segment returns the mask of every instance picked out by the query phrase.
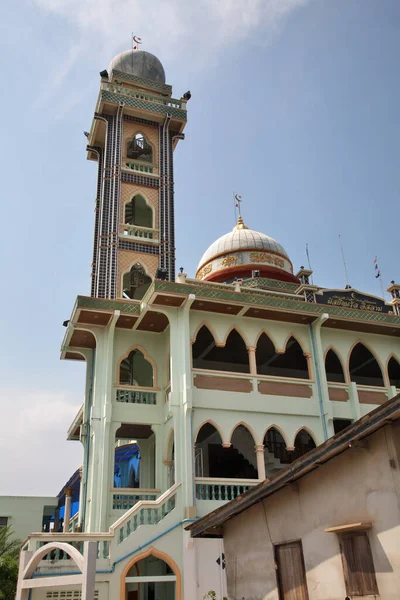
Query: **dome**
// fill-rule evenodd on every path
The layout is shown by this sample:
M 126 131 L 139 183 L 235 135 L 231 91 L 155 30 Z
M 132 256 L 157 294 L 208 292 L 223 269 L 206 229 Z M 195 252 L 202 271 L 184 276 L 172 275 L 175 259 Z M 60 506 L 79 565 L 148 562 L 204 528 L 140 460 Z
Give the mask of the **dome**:
M 234 230 L 224 235 L 211 244 L 202 256 L 197 269 L 196 278 L 211 281 L 230 281 L 235 278 L 244 277 L 252 277 L 252 270 L 259 270 L 261 276 L 290 281 L 298 281 L 293 274 L 292 264 L 287 253 L 281 244 L 271 237 L 263 233 L 247 228 L 240 216 Z
M 130 49 L 119 54 L 112 59 L 107 70 L 110 76 L 113 70 L 129 74 L 130 74 L 149 79 L 161 84 L 165 84 L 166 78 L 163 66 L 157 57 L 148 52 L 144 51 Z

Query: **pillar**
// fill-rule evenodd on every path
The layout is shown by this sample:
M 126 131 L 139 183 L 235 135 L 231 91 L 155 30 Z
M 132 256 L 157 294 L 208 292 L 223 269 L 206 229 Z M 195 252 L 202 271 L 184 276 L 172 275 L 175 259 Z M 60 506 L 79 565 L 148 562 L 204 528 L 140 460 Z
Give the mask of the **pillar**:
M 246 349 L 248 349 L 249 360 L 250 372 L 251 375 L 255 376 L 257 375 L 256 354 L 256 347 L 252 346 L 250 346 Z
M 64 517 L 63 532 L 68 534 L 69 530 L 69 526 L 71 514 L 72 489 L 70 488 L 65 488 L 64 493 L 65 491 L 65 498 Z
M 258 479 L 262 481 L 266 479 L 265 463 L 264 452 L 264 445 L 256 445 L 255 447 L 256 453 L 257 465 L 258 475 Z
M 83 479 L 82 475 L 83 471 L 82 465 L 79 469 L 79 477 L 80 481 L 79 494 L 79 505 L 78 526 L 78 530 L 81 531 L 82 525 L 82 512 L 83 492 Z

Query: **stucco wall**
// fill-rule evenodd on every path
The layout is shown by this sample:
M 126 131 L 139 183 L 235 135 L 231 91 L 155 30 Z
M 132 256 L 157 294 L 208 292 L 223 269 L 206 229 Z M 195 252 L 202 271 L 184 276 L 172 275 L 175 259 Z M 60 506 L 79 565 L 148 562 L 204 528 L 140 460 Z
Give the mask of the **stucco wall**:
M 0 496 L 0 516 L 8 517 L 8 524 L 13 527 L 15 537 L 22 539 L 26 538 L 29 533 L 42 531 L 42 523 L 44 506 L 57 506 L 58 500 L 56 497 L 11 496 Z
M 230 600 L 278 600 L 273 551 L 273 545 L 295 540 L 302 540 L 309 596 L 310 600 L 343 600 L 346 596 L 338 537 L 333 533 L 324 532 L 326 528 L 358 522 L 371 522 L 372 526 L 369 535 L 380 597 L 386 600 L 398 600 L 400 584 L 400 523 L 399 492 L 400 488 L 398 452 L 395 447 L 400 432 L 394 432 L 391 425 L 369 437 L 367 448 L 353 447 L 300 480 L 226 523 L 224 529 L 224 540 L 227 563 L 228 591 Z

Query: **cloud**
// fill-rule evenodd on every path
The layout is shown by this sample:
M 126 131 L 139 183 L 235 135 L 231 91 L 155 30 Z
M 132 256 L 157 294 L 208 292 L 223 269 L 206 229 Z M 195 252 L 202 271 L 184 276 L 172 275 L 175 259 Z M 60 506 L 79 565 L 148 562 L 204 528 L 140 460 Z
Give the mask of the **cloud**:
M 80 406 L 79 398 L 71 394 L 47 390 L 43 391 L 20 388 L 22 389 L 1 389 L 0 395 L 4 400 L 2 410 L 2 430 L 0 438 L 0 470 L 2 477 L 0 487 L 0 495 L 56 495 L 72 473 L 79 467 L 82 461 L 82 447 L 80 442 L 66 442 L 66 432 Z
M 37 7 L 46 14 L 63 19 L 71 29 L 70 49 L 54 73 L 55 80 L 51 78 L 53 92 L 66 79 L 71 68 L 78 58 L 86 61 L 99 60 L 99 56 L 110 58 L 120 51 L 130 46 L 132 30 L 144 40 L 144 47 L 170 61 L 188 62 L 198 70 L 207 67 L 216 62 L 225 49 L 254 37 L 260 45 L 268 43 L 280 30 L 286 19 L 292 12 L 307 4 L 310 0 L 198 0 L 194 2 L 186 0 L 34 0 Z

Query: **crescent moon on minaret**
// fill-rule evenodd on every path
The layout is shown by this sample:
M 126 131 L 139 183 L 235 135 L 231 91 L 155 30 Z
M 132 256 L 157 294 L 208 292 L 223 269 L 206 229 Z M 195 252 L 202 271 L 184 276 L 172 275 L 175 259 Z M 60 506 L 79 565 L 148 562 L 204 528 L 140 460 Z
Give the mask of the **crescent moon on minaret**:
M 142 39 L 141 38 L 137 36 L 133 36 L 133 40 L 136 44 L 140 44 L 142 43 Z
M 239 194 L 235 194 L 234 197 L 237 202 L 241 202 L 242 200 L 241 196 Z

